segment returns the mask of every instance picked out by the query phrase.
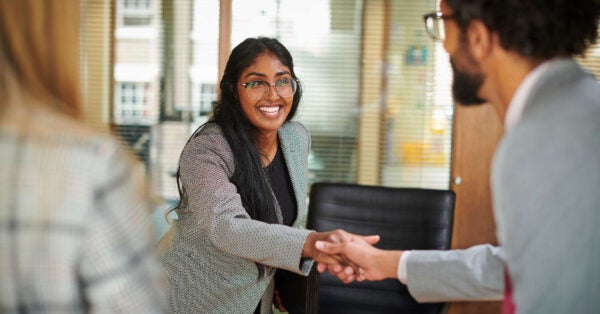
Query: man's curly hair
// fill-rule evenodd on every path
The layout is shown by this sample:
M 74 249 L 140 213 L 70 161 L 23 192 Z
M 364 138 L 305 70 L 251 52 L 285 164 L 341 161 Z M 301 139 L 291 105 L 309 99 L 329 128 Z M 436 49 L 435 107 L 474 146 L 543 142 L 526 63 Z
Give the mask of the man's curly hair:
M 503 48 L 516 52 L 533 59 L 545 60 L 555 57 L 562 57 L 583 56 L 588 47 L 596 43 L 600 9 L 600 0 L 445 0 L 446 4 L 451 8 L 459 26 L 464 32 L 472 19 L 479 19 L 492 31 L 497 33 Z

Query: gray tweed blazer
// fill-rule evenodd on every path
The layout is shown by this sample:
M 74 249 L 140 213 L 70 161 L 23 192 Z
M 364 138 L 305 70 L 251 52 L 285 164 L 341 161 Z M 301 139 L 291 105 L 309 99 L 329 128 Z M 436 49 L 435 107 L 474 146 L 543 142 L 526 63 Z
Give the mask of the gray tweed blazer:
M 299 227 L 306 214 L 307 174 L 307 163 L 310 146 L 310 136 L 304 126 L 297 122 L 286 122 L 279 130 L 280 147 L 283 152 L 297 200 L 298 214 L 293 227 L 265 223 L 251 219 L 242 206 L 241 199 L 234 185 L 230 181 L 235 168 L 230 148 L 218 125 L 209 122 L 185 147 L 180 160 L 181 182 L 187 193 L 188 202 L 177 210 L 178 219 L 158 244 L 162 262 L 168 273 L 170 284 L 169 298 L 171 310 L 176 313 L 252 313 L 261 300 L 261 313 L 271 313 L 275 267 L 307 275 L 314 261 L 301 259 L 302 248 L 310 231 Z M 266 275 L 259 279 L 256 262 L 267 265 Z

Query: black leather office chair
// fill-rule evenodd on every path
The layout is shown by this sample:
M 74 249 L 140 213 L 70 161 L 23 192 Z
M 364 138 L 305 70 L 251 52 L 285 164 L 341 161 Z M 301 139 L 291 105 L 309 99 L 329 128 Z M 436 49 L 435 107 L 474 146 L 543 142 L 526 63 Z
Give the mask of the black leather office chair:
M 315 314 L 319 313 L 318 308 L 318 300 L 319 282 L 320 274 L 316 271 L 316 262 L 307 277 L 283 270 L 277 270 L 276 287 L 278 289 L 281 300 L 288 313 L 293 314 Z
M 310 195 L 307 228 L 319 231 L 328 231 L 339 228 L 357 234 L 381 234 L 381 241 L 376 246 L 383 249 L 450 249 L 454 213 L 455 195 L 453 191 L 412 188 L 396 188 L 339 183 L 317 183 L 312 185 Z M 405 286 L 397 280 L 393 279 L 376 282 L 356 282 L 349 284 L 342 284 L 336 277 L 324 272 L 319 278 L 318 299 L 318 312 L 324 314 L 342 313 L 347 314 L 358 313 L 362 314 L 375 313 L 441 313 L 447 304 L 441 303 L 418 304 L 412 297 Z

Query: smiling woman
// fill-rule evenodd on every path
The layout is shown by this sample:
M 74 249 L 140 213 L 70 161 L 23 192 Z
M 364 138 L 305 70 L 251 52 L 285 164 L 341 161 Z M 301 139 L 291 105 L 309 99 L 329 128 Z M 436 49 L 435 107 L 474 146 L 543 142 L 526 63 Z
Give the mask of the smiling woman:
M 193 133 L 181 154 L 177 176 L 181 201 L 175 208 L 178 219 L 161 241 L 162 260 L 169 274 L 170 288 L 169 296 L 173 312 L 216 313 L 230 312 L 243 313 L 272 313 L 272 304 L 281 304 L 275 297 L 277 268 L 307 276 L 314 260 L 337 264 L 338 259 L 315 251 L 315 240 L 338 241 L 354 236 L 339 230 L 321 233 L 300 228 L 306 214 L 307 166 L 311 140 L 306 128 L 298 122 L 292 121 L 300 101 L 301 93 L 290 53 L 278 40 L 267 38 L 248 38 L 233 49 L 226 66 L 220 85 L 221 92 L 210 120 Z
M 273 158 L 277 150 L 277 131 L 286 120 L 292 107 L 293 98 L 296 88 L 288 66 L 284 65 L 274 53 L 264 52 L 257 56 L 253 64 L 243 71 L 240 78 L 248 82 L 240 84 L 245 88 L 238 90 L 238 96 L 241 107 L 246 117 L 258 132 L 256 140 L 261 154 L 262 165 L 266 166 Z

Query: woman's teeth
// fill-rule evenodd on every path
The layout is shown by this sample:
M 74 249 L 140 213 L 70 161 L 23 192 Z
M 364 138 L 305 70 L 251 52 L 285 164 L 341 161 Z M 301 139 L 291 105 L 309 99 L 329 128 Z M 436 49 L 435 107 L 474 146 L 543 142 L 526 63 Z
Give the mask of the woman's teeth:
M 279 110 L 279 106 L 271 106 L 265 107 L 267 106 L 263 106 L 258 108 L 261 111 L 267 113 L 275 113 Z

